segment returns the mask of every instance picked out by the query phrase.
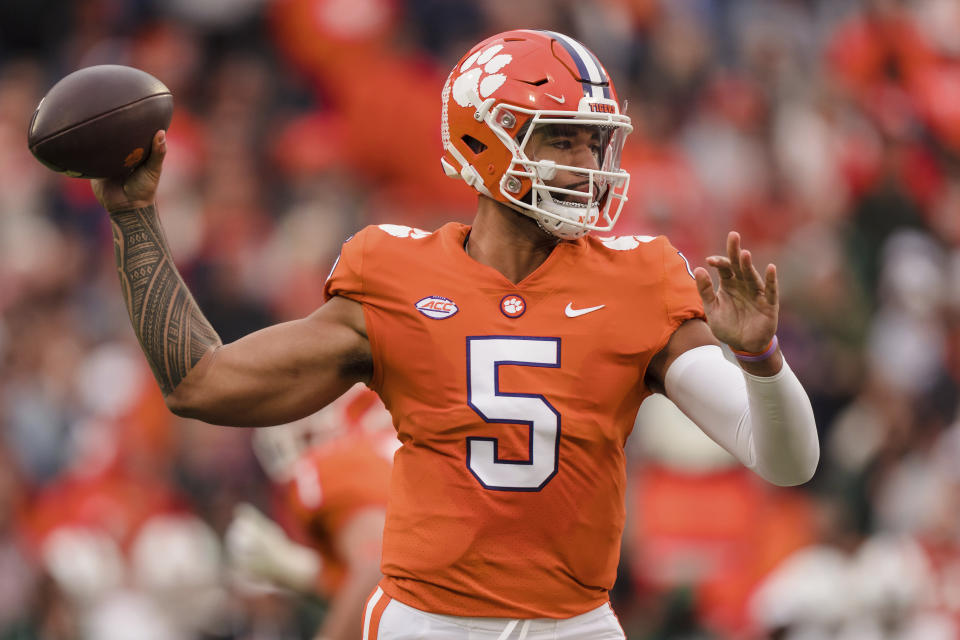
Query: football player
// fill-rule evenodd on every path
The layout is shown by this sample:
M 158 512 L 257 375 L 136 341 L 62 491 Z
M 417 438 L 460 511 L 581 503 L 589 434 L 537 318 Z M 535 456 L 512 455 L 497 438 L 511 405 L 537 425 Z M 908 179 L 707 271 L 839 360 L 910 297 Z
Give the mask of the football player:
M 327 608 L 316 640 L 354 640 L 361 636 L 361 614 L 365 600 L 380 579 L 381 542 L 393 453 L 399 443 L 393 435 L 391 417 L 375 394 L 359 384 L 315 415 L 288 425 L 258 430 L 253 436 L 254 453 L 281 493 L 280 508 L 283 522 L 289 521 L 301 543 L 289 537 L 282 527 L 249 504 L 238 504 L 226 534 L 226 545 L 232 566 L 244 577 L 267 582 L 305 594 L 316 594 L 327 601 Z
M 193 300 L 169 257 L 154 199 L 165 149 L 163 132 L 157 132 L 150 161 L 124 181 L 94 181 L 94 192 L 111 215 L 122 287 L 137 335 L 172 412 L 218 424 L 258 426 L 288 422 L 314 412 L 360 380 L 375 390 L 393 415 L 402 446 L 395 457 L 384 535 L 381 581 L 364 611 L 364 640 L 415 638 L 624 638 L 607 598 L 615 577 L 624 518 L 624 444 L 642 399 L 654 391 L 665 392 L 699 427 L 762 477 L 778 485 L 800 484 L 812 477 L 820 454 L 810 401 L 779 350 L 777 276 L 773 264 L 758 272 L 737 233 L 728 234 L 725 253 L 705 259 L 720 277 L 718 290 L 706 268 L 693 270 L 664 237 L 594 237 L 589 232 L 610 232 L 626 198 L 629 177 L 618 162 L 630 124 L 604 67 L 584 45 L 562 33 L 515 29 L 477 43 L 454 67 L 442 91 L 443 170 L 479 193 L 473 225 L 450 223 L 431 233 L 398 225 L 369 226 L 348 240 L 325 285 L 326 303 L 305 319 L 272 326 L 224 346 Z M 739 365 L 724 358 L 721 342 L 733 349 Z

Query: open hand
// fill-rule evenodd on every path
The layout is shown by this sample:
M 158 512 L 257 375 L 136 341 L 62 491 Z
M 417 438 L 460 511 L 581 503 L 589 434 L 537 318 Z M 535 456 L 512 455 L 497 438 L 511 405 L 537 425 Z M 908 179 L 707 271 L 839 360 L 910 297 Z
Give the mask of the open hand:
M 159 130 L 154 136 L 150 155 L 147 160 L 126 178 L 95 179 L 91 180 L 91 185 L 96 198 L 109 213 L 146 207 L 154 203 L 166 149 L 165 131 Z
M 717 270 L 720 280 L 716 293 L 709 272 L 700 266 L 693 271 L 705 310 L 709 327 L 717 338 L 736 350 L 751 352 L 763 352 L 772 339 L 777 329 L 779 308 L 776 268 L 773 264 L 767 265 L 763 279 L 754 266 L 750 252 L 741 248 L 741 238 L 737 232 L 729 232 L 727 239 L 727 256 L 708 256 L 706 263 Z

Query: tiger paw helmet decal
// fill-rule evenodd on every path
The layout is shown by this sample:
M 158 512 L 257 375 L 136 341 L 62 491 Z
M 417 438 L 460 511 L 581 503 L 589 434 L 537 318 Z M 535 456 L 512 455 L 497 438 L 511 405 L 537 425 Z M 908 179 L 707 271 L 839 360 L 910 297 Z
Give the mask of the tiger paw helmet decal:
M 514 59 L 510 54 L 500 53 L 505 47 L 501 44 L 497 44 L 476 52 L 468 57 L 459 67 L 461 75 L 454 81 L 451 92 L 454 99 L 461 107 L 469 107 L 477 95 L 481 99 L 487 99 L 507 81 L 507 75 L 499 72 Z

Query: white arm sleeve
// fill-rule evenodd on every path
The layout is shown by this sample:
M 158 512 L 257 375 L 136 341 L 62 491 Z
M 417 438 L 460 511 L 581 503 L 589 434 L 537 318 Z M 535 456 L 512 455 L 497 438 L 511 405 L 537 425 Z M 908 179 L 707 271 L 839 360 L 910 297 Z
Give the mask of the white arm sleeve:
M 667 370 L 664 383 L 666 394 L 679 408 L 713 440 L 766 480 L 776 485 L 787 486 L 801 484 L 812 478 L 819 460 L 819 447 L 816 426 L 810 401 L 800 383 L 784 359 L 782 369 L 771 377 L 760 377 L 747 373 L 724 357 L 721 347 L 711 345 L 694 348 L 680 355 Z

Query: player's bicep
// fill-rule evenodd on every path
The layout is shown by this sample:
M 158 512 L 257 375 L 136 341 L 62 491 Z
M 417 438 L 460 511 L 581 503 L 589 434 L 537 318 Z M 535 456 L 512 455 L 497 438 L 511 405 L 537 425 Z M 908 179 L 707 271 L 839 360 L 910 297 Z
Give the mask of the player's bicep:
M 208 353 L 167 399 L 168 405 L 177 414 L 219 424 L 238 426 L 261 426 L 286 423 L 317 411 L 359 381 L 367 382 L 372 374 L 372 359 L 360 303 L 336 296 L 306 318 L 268 327 Z

